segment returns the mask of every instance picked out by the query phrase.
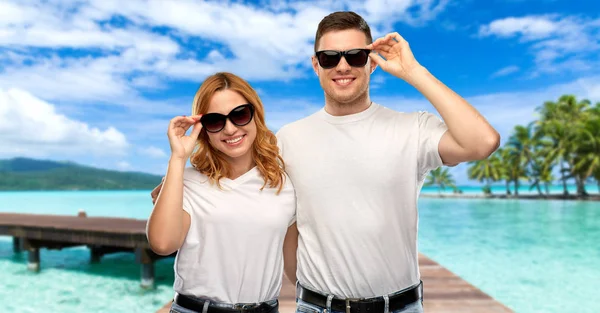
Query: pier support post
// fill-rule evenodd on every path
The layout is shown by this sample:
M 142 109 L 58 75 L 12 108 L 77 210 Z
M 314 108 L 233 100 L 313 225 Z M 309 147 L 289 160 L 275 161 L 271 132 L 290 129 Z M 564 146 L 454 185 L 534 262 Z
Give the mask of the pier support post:
M 151 255 L 150 250 L 142 248 L 136 248 L 135 251 L 137 263 L 141 264 L 141 287 L 145 289 L 153 289 L 155 281 L 154 276 L 154 261 Z
M 20 237 L 13 237 L 13 252 L 16 253 L 20 253 L 22 250 L 22 241 Z
M 94 264 L 95 263 L 99 263 L 101 258 L 103 255 L 101 248 L 97 247 L 91 247 L 90 252 L 91 250 L 91 257 L 90 262 Z
M 154 287 L 154 264 L 152 263 L 145 263 L 147 264 L 142 264 L 141 273 L 142 277 L 141 278 L 141 287 L 145 289 L 153 289 Z
M 40 253 L 39 248 L 34 247 L 30 247 L 28 250 L 28 267 L 27 265 L 28 270 L 32 271 L 37 272 L 40 270 Z

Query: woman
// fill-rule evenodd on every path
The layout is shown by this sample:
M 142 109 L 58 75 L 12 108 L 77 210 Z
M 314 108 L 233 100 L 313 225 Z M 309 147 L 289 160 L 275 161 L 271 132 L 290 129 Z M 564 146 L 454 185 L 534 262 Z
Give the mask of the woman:
M 295 221 L 295 196 L 293 188 L 286 175 L 274 134 L 266 127 L 263 106 L 257 94 L 246 81 L 230 73 L 218 73 L 207 78 L 195 94 L 191 117 L 182 116 L 171 119 L 167 133 L 171 149 L 171 155 L 166 176 L 147 225 L 147 235 L 151 248 L 159 255 L 169 255 L 178 251 L 174 266 L 175 276 L 174 287 L 176 294 L 170 311 L 183 313 L 194 312 L 213 313 L 238 311 L 243 308 L 245 312 L 268 313 L 278 312 L 278 296 L 282 281 L 283 265 L 282 251 L 287 230 Z M 184 166 L 189 158 L 192 168 Z M 185 134 L 193 124 L 191 135 Z M 288 238 L 286 242 L 293 242 L 296 238 Z

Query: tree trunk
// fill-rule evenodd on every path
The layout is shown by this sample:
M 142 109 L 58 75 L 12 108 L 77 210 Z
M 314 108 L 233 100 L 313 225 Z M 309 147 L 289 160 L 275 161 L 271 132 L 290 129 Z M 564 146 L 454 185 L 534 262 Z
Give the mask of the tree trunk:
M 569 194 L 568 191 L 566 181 L 567 180 L 564 173 L 564 164 L 561 160 L 560 164 L 561 168 L 561 179 L 563 183 L 563 195 L 567 196 Z
M 540 183 L 539 181 L 536 185 L 536 189 L 538 190 L 538 193 L 540 196 L 543 195 L 540 184 Z
M 506 181 L 506 194 L 509 195 L 511 194 L 510 187 L 510 181 L 508 178 Z
M 585 181 L 582 177 L 578 176 L 574 177 L 576 178 L 577 192 L 578 196 L 586 197 L 588 194 L 585 189 Z
M 544 185 L 545 185 L 545 189 L 546 195 L 549 195 L 549 183 L 546 182 Z
M 514 184 L 515 182 L 515 197 L 518 197 L 519 193 L 518 191 L 519 187 L 519 179 L 517 179 L 519 178 L 515 179 Z

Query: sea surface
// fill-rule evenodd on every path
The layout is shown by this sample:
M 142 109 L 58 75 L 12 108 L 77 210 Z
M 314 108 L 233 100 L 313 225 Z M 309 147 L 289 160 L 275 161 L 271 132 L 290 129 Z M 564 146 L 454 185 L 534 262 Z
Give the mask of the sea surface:
M 420 198 L 419 203 L 420 217 L 419 240 L 420 251 L 517 312 L 527 313 L 600 312 L 598 297 L 600 285 L 600 202 L 531 200 Z M 27 271 L 27 253 L 13 254 L 11 237 L 0 237 L 0 312 L 128 312 L 153 313 L 172 297 L 173 259 L 163 259 L 155 264 L 156 290 L 140 289 L 140 271 L 133 254 L 125 253 L 104 256 L 99 264 L 91 264 L 89 250 L 85 248 L 73 248 L 41 251 L 41 272 L 35 273 Z M 111 216 L 146 219 L 152 208 L 149 191 L 73 191 L 69 192 L 0 192 L 0 212 L 14 212 L 76 215 L 79 210 L 85 210 L 88 216 Z M 464 192 L 481 192 L 480 186 L 471 188 L 461 188 Z M 436 188 L 425 188 L 423 193 L 438 193 Z M 589 186 L 588 192 L 597 192 L 594 186 Z M 561 192 L 561 186 L 556 186 L 552 191 Z M 504 187 L 500 186 L 497 192 L 504 192 Z

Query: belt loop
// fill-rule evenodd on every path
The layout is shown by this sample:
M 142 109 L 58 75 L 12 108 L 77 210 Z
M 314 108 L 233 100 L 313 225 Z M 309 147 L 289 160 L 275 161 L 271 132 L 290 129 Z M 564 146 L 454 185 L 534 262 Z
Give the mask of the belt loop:
M 384 300 L 385 302 L 384 313 L 389 313 L 389 299 L 388 295 L 383 295 Z
M 332 311 L 331 306 L 332 300 L 334 296 L 335 295 L 328 295 L 326 303 L 326 308 L 327 312 L 331 313 Z
M 207 299 L 204 303 L 202 313 L 207 313 L 209 307 L 210 301 L 208 300 Z

